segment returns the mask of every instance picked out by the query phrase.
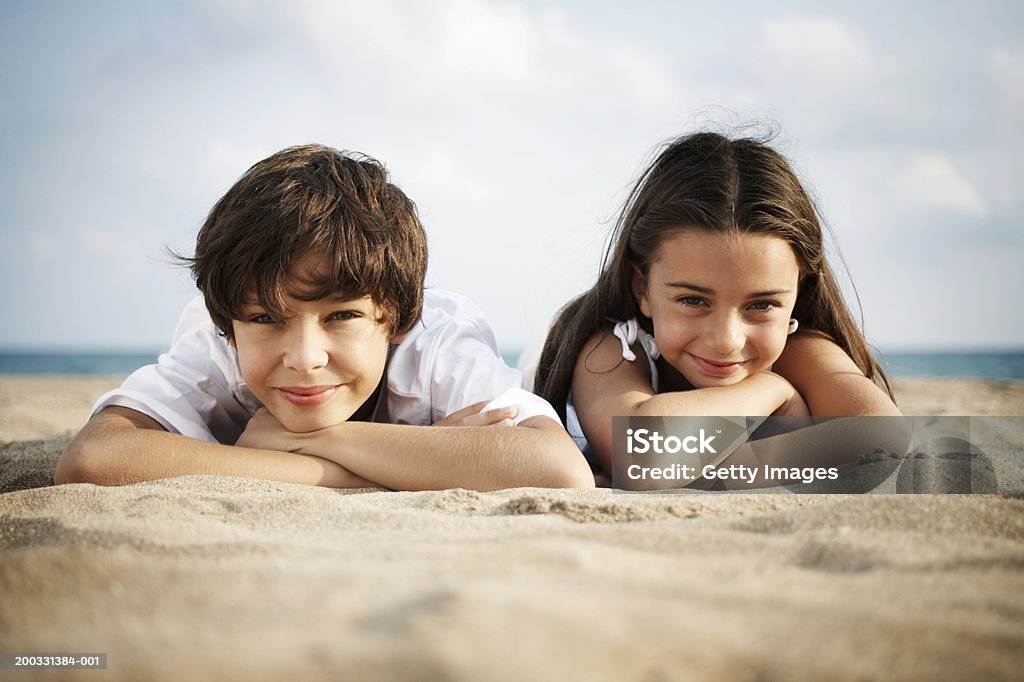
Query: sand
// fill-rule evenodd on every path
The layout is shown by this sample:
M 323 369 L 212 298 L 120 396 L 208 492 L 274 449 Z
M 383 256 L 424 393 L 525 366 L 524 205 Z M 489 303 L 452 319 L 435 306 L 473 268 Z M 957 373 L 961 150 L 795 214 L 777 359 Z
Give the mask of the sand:
M 522 489 L 483 494 L 459 489 L 433 492 L 340 491 L 236 478 L 187 477 L 114 488 L 85 485 L 51 486 L 53 466 L 70 433 L 86 418 L 89 401 L 114 380 L 0 378 L 0 442 L 0 501 L 0 652 L 107 652 L 106 671 L 0 671 L 0 679 L 209 680 L 233 679 L 488 680 L 904 680 L 1019 679 L 1024 666 L 1024 499 L 1019 495 L 650 494 Z M 1022 414 L 1022 384 L 899 382 L 901 404 L 940 413 L 981 414 L 964 406 Z M 1020 436 L 989 453 L 1002 479 L 1021 480 Z
M 40 439 L 63 435 L 69 435 L 78 431 L 89 417 L 92 405 L 100 395 L 119 386 L 124 377 L 43 376 L 0 375 L 0 442 Z

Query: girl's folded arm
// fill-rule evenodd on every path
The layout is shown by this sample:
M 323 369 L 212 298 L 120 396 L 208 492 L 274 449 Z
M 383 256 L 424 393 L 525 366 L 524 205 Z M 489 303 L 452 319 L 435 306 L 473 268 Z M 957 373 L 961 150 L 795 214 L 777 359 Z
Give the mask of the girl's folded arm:
M 821 334 L 809 333 L 799 333 L 789 339 L 781 356 L 772 368 L 794 386 L 804 398 L 813 416 L 901 416 L 900 411 L 882 388 L 866 377 L 849 356 L 834 342 Z
M 794 387 L 781 377 L 769 372 L 760 372 L 734 385 L 654 394 L 648 366 L 641 349 L 636 346 L 637 360 L 630 363 L 622 358 L 620 342 L 607 331 L 598 334 L 585 344 L 576 364 L 572 385 L 573 403 L 582 428 L 604 471 L 611 471 L 612 435 L 612 418 L 616 416 L 696 416 L 771 415 L 795 395 Z

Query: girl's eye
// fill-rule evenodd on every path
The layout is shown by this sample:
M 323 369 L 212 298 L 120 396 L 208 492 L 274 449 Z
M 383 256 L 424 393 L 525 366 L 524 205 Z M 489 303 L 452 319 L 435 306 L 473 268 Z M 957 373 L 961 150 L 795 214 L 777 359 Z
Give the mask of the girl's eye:
M 695 296 L 683 296 L 676 298 L 677 302 L 685 306 L 692 307 L 703 307 L 708 305 L 705 299 Z
M 248 321 L 252 323 L 259 324 L 275 324 L 276 322 L 269 314 L 263 313 L 250 316 Z
M 780 307 L 775 301 L 757 301 L 750 304 L 749 308 L 756 312 L 770 312 Z

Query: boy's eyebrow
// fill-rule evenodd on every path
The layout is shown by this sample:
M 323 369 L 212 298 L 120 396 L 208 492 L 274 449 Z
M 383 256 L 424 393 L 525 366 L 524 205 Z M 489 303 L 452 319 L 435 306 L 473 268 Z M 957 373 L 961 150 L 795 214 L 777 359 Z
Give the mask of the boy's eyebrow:
M 684 282 L 671 282 L 666 285 L 673 288 L 683 288 L 710 295 L 714 295 L 715 291 L 713 289 Z M 749 293 L 748 298 L 766 297 L 773 296 L 784 295 L 792 292 L 788 289 L 777 289 L 775 290 L 767 290 Z
M 341 293 L 335 293 L 318 300 L 325 301 L 332 304 L 339 304 L 352 303 L 361 300 L 363 297 L 352 298 Z M 241 300 L 241 306 L 253 306 L 258 307 L 262 305 L 258 299 L 254 297 L 246 297 Z
M 332 293 L 322 297 L 314 298 L 310 298 L 306 296 L 301 292 L 291 291 L 288 295 L 299 300 L 307 301 L 312 300 L 324 302 L 331 304 L 343 304 L 354 303 L 362 300 L 366 296 L 352 296 L 339 292 Z
M 321 299 L 333 303 L 348 303 L 362 300 L 365 296 L 358 296 L 354 297 L 343 294 L 339 292 L 327 296 Z

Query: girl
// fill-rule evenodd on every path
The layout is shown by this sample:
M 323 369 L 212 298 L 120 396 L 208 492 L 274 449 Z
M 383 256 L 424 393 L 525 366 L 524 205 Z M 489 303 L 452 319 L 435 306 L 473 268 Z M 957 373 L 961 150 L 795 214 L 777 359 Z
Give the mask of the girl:
M 715 133 L 698 133 L 672 141 L 641 176 L 620 215 L 598 283 L 559 312 L 544 345 L 533 388 L 553 405 L 597 471 L 611 472 L 612 416 L 675 415 L 899 415 L 889 381 L 872 356 L 842 297 L 825 256 L 822 231 L 814 206 L 785 159 L 766 145 L 750 139 L 731 140 Z

